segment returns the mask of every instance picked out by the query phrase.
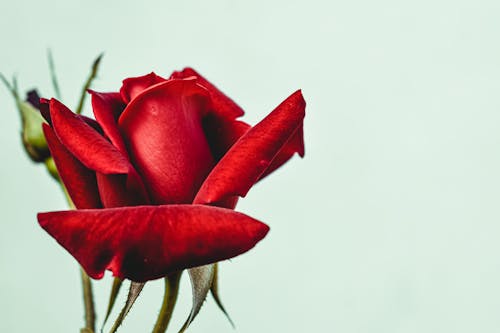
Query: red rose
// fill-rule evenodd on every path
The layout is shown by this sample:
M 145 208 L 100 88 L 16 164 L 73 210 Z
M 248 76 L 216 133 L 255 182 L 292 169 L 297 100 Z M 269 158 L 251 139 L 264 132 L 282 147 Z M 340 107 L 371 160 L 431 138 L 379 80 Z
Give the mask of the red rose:
M 162 277 L 177 270 L 208 264 L 233 257 L 249 250 L 267 234 L 268 226 L 234 210 L 238 196 L 245 196 L 251 186 L 287 161 L 295 152 L 304 155 L 302 127 L 305 105 L 300 91 L 294 93 L 254 127 L 235 119 L 243 115 L 243 110 L 195 71 L 188 68 L 165 79 L 152 73 L 141 77 L 125 79 L 119 93 L 99 93 L 91 91 L 93 112 L 97 121 L 75 114 L 55 99 L 45 102 L 45 115 L 51 125 L 44 125 L 44 133 L 61 178 L 77 210 L 37 214 L 41 226 L 78 260 L 90 277 L 100 279 L 106 269 L 111 270 L 115 276 L 141 282 Z

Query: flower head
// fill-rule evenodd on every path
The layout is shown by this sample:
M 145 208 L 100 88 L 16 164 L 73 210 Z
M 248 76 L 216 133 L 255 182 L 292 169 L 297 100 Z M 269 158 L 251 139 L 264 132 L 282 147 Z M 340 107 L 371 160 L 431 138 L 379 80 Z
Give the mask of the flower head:
M 266 117 L 253 127 L 237 119 L 244 114 L 242 109 L 194 70 L 187 68 L 165 79 L 153 73 L 140 77 L 125 79 L 119 92 L 101 93 L 90 91 L 95 120 L 73 113 L 57 100 L 44 101 L 50 112 L 46 117 L 50 125 L 44 123 L 43 130 L 60 175 L 77 209 L 73 211 L 39 213 L 38 219 L 41 226 L 74 256 L 92 278 L 101 278 L 106 270 L 112 271 L 115 276 L 141 282 L 162 277 L 172 272 L 215 262 L 233 257 L 247 251 L 265 236 L 268 230 L 266 225 L 248 216 L 234 211 L 238 196 L 244 196 L 255 183 L 283 164 L 295 153 L 304 154 L 302 127 L 305 105 L 300 90 L 291 95 Z

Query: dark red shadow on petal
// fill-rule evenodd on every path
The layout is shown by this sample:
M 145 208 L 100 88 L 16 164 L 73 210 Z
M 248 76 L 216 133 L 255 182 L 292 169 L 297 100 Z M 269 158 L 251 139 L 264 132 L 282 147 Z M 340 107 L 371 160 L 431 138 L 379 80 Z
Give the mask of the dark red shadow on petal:
M 95 173 L 87 168 L 79 161 L 61 144 L 53 131 L 47 124 L 43 124 L 43 129 L 45 137 L 60 176 L 76 208 L 80 209 L 97 208 L 102 207 L 97 186 Z
M 99 173 L 96 174 L 97 178 L 97 182 L 101 199 L 105 208 L 111 208 L 129 206 L 148 205 L 151 201 L 143 183 L 136 171 L 131 169 L 128 174 L 107 175 Z
M 111 270 L 115 276 L 141 282 L 163 277 L 169 273 L 183 269 L 212 263 L 234 257 L 249 250 L 266 235 L 269 229 L 266 225 L 250 217 L 229 209 L 199 205 L 168 205 L 164 206 L 143 206 L 93 210 L 85 210 L 39 213 L 38 218 L 40 225 L 68 251 L 73 255 L 91 277 L 97 279 L 102 278 L 105 269 Z
M 297 132 L 302 125 L 305 114 L 305 102 L 300 91 L 297 91 L 283 102 L 264 119 L 244 134 L 232 147 L 213 169 L 201 187 L 193 203 L 204 204 L 220 201 L 229 196 L 245 196 L 251 187 L 271 165 L 273 161 L 290 139 Z
M 212 153 L 212 155 L 216 161 L 220 160 L 225 154 L 240 137 L 249 130 L 251 126 L 241 121 L 226 119 L 213 114 L 209 114 L 203 118 L 203 129 Z
M 50 109 L 50 105 L 49 107 L 50 101 L 50 100 L 43 98 L 40 99 L 39 108 L 40 112 L 42 116 L 47 122 L 49 124 L 51 124 Z
M 89 91 L 92 97 L 92 107 L 96 119 L 102 128 L 105 135 L 111 142 L 124 156 L 128 156 L 125 145 L 121 136 L 117 123 L 119 117 L 126 106 L 124 102 L 123 102 L 119 93 L 101 93 L 90 90 Z

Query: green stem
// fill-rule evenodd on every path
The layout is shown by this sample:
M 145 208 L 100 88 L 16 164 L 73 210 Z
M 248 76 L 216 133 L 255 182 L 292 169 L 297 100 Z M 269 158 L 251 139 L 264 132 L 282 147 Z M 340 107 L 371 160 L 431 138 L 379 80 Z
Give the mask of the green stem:
M 164 333 L 167 328 L 173 312 L 177 299 L 182 271 L 168 275 L 164 278 L 165 282 L 165 289 L 163 301 L 161 309 L 156 323 L 153 329 L 152 333 Z
M 61 99 L 61 95 L 56 74 L 55 66 L 52 53 L 50 49 L 48 49 L 47 52 L 47 56 L 49 65 L 49 69 L 53 88 L 54 90 L 55 95 L 57 99 Z
M 87 94 L 88 94 L 87 91 L 90 87 L 92 82 L 96 77 L 98 72 L 99 65 L 102 58 L 103 54 L 101 54 L 94 60 L 91 71 L 88 78 L 83 87 L 80 97 L 78 105 L 76 109 L 76 114 L 81 114 Z
M 80 267 L 82 281 L 83 293 L 85 312 L 85 326 L 84 330 L 86 331 L 95 332 L 95 312 L 93 298 L 93 294 L 92 287 L 90 279 L 84 270 Z
M 82 285 L 84 305 L 84 309 L 85 327 L 81 329 L 81 333 L 95 333 L 95 320 L 96 322 L 95 314 L 95 310 L 93 298 L 93 293 L 91 281 L 85 271 L 80 267 Z M 66 188 L 59 178 L 59 183 L 64 193 L 68 203 L 71 209 L 75 209 L 74 204 Z

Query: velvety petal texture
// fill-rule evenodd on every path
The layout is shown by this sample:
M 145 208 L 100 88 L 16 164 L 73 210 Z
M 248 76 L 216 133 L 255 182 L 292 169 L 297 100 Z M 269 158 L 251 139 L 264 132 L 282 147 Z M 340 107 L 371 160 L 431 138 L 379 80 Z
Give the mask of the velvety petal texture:
M 205 181 L 196 196 L 194 203 L 207 204 L 223 200 L 228 197 L 238 195 L 243 197 L 264 172 L 270 167 L 273 161 L 298 130 L 301 135 L 302 122 L 305 115 L 305 102 L 300 91 L 297 91 L 283 102 L 263 120 L 251 129 L 236 142 L 214 168 Z
M 146 89 L 156 84 L 166 81 L 167 80 L 159 76 L 152 72 L 148 74 L 143 76 L 128 78 L 123 81 L 122 87 L 120 90 L 120 94 L 122 98 L 123 102 L 128 103 Z
M 147 281 L 164 277 L 180 276 L 180 271 L 187 268 L 193 288 L 193 307 L 181 331 L 185 330 L 197 314 L 211 289 L 218 306 L 224 311 L 217 289 L 216 263 L 239 255 L 253 248 L 269 232 L 269 227 L 253 218 L 234 211 L 239 198 L 245 196 L 252 186 L 288 161 L 295 153 L 304 157 L 303 121 L 305 114 L 305 102 L 300 91 L 295 92 L 254 127 L 239 119 L 245 113 L 234 101 L 192 68 L 185 68 L 166 79 L 153 73 L 124 80 L 119 92 L 97 92 L 89 90 L 95 120 L 74 113 L 57 100 L 41 100 L 40 110 L 47 122 L 42 127 L 60 176 L 77 210 L 42 213 L 38 214 L 39 225 L 77 260 L 91 278 L 100 279 L 108 269 L 116 278 L 134 280 L 125 306 L 112 329 L 116 330 Z
M 43 129 L 46 140 L 52 156 L 56 165 L 59 174 L 76 208 L 81 209 L 99 208 L 102 206 L 97 185 L 96 177 L 95 173 L 88 169 L 67 150 L 61 143 L 51 128 L 47 125 L 43 123 Z
M 124 111 L 119 120 L 119 125 L 126 139 L 132 161 L 142 176 L 148 189 L 154 204 L 183 203 L 190 203 L 204 179 L 213 166 L 214 162 L 202 126 L 202 118 L 208 101 L 206 90 L 191 79 L 171 80 L 146 89 L 130 103 Z
M 193 69 L 188 67 L 181 71 L 177 71 L 172 74 L 170 78 L 179 79 L 192 78 L 196 78 L 197 82 L 201 85 L 208 90 L 212 103 L 214 113 L 215 112 L 220 116 L 233 119 L 242 116 L 244 112 L 233 100 L 228 97 L 212 84 L 201 75 Z
M 266 235 L 269 229 L 266 225 L 246 215 L 222 208 L 199 205 L 167 205 L 163 206 L 144 206 L 109 209 L 83 210 L 41 213 L 37 216 L 41 226 L 69 252 L 73 255 L 92 278 L 98 279 L 102 277 L 106 269 L 111 270 L 115 276 L 140 282 L 163 277 L 168 273 L 190 267 L 199 266 L 230 258 L 247 251 Z
M 63 145 L 80 161 L 89 169 L 106 174 L 123 174 L 129 172 L 130 164 L 124 155 L 98 132 L 84 121 L 81 117 L 75 114 L 57 100 L 53 99 L 50 102 L 50 111 L 52 126 L 57 136 Z
M 111 142 L 123 155 L 127 156 L 127 153 L 124 142 L 119 130 L 117 122 L 126 105 L 122 100 L 119 93 L 100 93 L 88 90 L 92 97 L 92 107 L 96 119 L 102 128 L 104 133 Z

